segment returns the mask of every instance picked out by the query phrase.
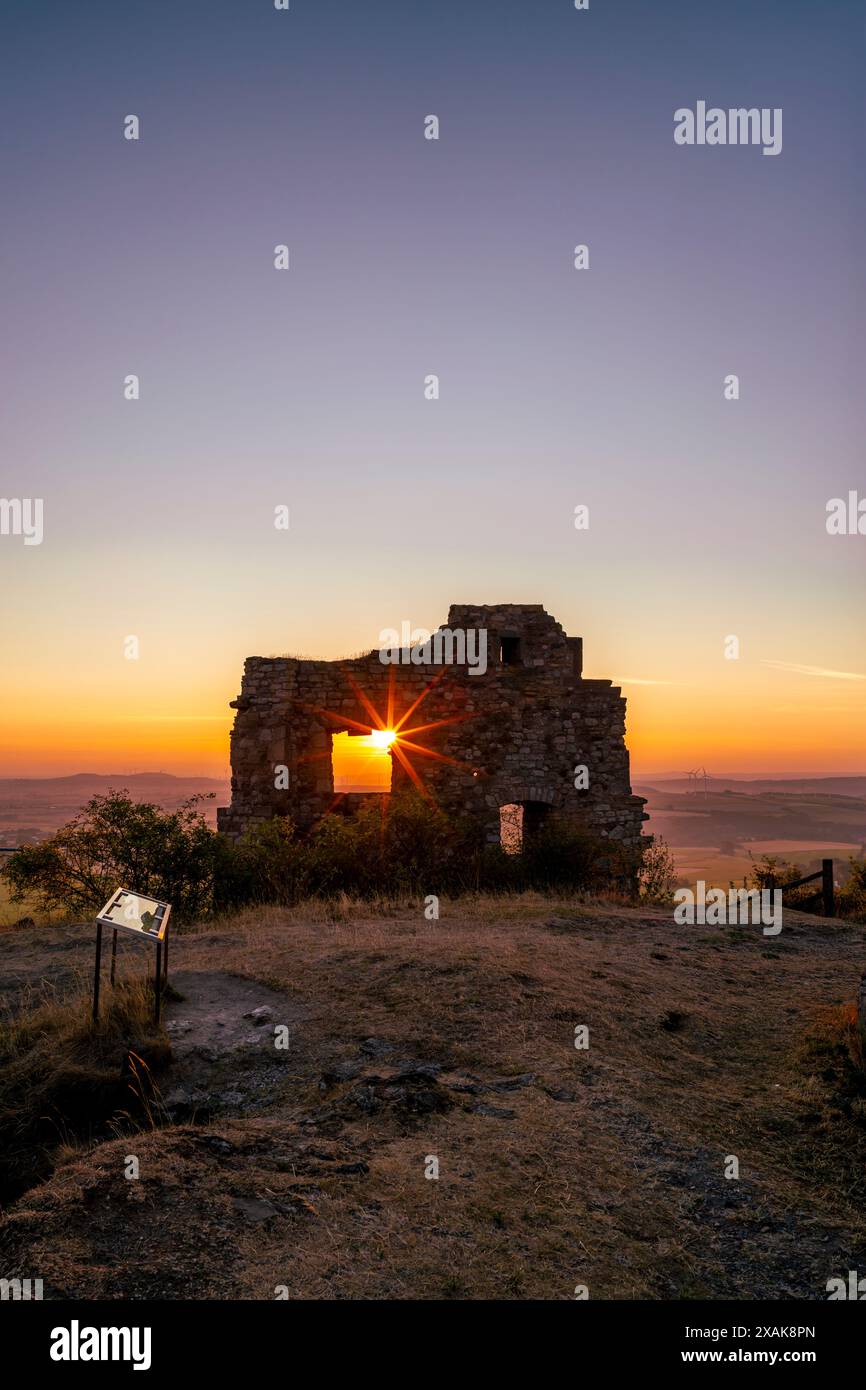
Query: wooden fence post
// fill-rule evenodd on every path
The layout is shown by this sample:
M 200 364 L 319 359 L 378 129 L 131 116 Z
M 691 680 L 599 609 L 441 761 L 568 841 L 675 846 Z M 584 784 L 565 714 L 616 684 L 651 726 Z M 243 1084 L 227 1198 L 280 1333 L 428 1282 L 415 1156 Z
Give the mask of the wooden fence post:
M 822 891 L 824 915 L 830 917 L 835 915 L 834 881 L 833 872 L 833 859 L 822 859 Z

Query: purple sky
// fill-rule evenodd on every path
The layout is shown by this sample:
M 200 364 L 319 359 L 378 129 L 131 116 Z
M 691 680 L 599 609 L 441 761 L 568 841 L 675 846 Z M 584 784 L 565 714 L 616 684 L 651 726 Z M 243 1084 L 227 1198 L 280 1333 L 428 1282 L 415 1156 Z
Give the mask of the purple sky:
M 748 725 L 729 765 L 760 763 L 772 702 L 801 711 L 760 767 L 864 769 L 862 575 L 866 537 L 827 537 L 825 502 L 865 483 L 862 462 L 862 21 L 859 4 L 594 1 L 584 14 L 564 0 L 471 4 L 295 0 L 286 14 L 265 3 L 23 4 L 4 9 L 6 74 L 2 87 L 2 496 L 44 498 L 46 539 L 37 548 L 0 536 L 4 670 L 0 771 L 98 753 L 104 721 L 130 719 L 128 765 L 141 738 L 142 765 L 225 766 L 225 725 L 245 654 L 291 650 L 329 657 L 375 644 L 382 627 L 444 622 L 449 601 L 540 601 L 586 643 L 587 674 L 671 685 L 627 688 L 642 758 L 666 767 L 729 732 L 726 701 Z M 783 107 L 784 149 L 775 159 L 752 147 L 680 148 L 673 143 L 673 111 L 701 100 L 722 107 Z M 209 725 L 186 761 L 158 732 L 175 717 Z M 726 633 L 744 640 L 736 692 L 718 660 Z M 684 726 L 682 754 L 668 725 L 701 705 L 709 722 Z M 288 243 L 292 269 L 274 271 L 273 246 Z M 125 635 L 141 636 L 141 661 L 123 660 Z M 591 506 L 590 531 L 574 532 L 575 504 Z M 291 506 L 291 531 L 273 530 L 276 504 Z M 126 114 L 141 116 L 141 140 L 122 139 Z M 590 270 L 573 270 L 575 243 L 590 245 Z M 126 374 L 141 376 L 141 400 L 123 400 Z M 741 400 L 723 400 L 723 378 L 740 375 Z M 441 119 L 439 142 L 422 138 L 427 113 Z M 423 399 L 426 374 L 440 375 L 440 400 Z M 822 675 L 787 672 L 765 663 L 808 664 Z M 844 708 L 842 743 L 827 731 Z

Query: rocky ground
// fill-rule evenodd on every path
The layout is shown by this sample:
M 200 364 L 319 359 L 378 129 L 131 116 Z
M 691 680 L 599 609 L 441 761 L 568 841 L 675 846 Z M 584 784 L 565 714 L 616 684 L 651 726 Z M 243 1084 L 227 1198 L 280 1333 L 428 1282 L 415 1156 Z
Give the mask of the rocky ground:
M 171 1059 L 159 1071 L 149 1124 L 68 1137 L 52 1156 L 53 1172 L 10 1205 L 0 1224 L 0 1267 L 5 1275 L 43 1277 L 47 1296 L 102 1298 L 569 1298 L 584 1284 L 592 1298 L 826 1298 L 826 1280 L 866 1264 L 866 1093 L 851 1009 L 866 956 L 863 928 L 789 913 L 782 936 L 768 940 L 757 930 L 674 926 L 669 913 L 528 897 L 444 904 L 439 922 L 425 922 L 422 911 L 268 910 L 177 937 L 171 951 L 173 997 L 164 1014 Z M 14 1010 L 47 980 L 60 999 L 86 990 L 93 940 L 88 928 L 23 929 L 0 938 L 0 997 Z M 123 952 L 122 973 L 143 970 L 134 944 Z M 575 1028 L 588 1027 L 588 1048 L 575 1048 Z

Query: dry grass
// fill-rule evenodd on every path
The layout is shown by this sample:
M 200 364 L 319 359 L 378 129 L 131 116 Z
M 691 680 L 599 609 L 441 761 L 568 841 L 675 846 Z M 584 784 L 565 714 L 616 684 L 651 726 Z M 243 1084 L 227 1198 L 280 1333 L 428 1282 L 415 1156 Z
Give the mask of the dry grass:
M 173 969 L 235 972 L 279 990 L 300 1016 L 280 1097 L 259 1112 L 227 1116 L 218 1124 L 159 1128 L 77 1154 L 19 1202 L 0 1230 L 1 1264 L 41 1275 L 55 1292 L 90 1297 L 272 1298 L 279 1285 L 293 1298 L 569 1298 L 580 1283 L 595 1297 L 824 1297 L 825 1281 L 866 1254 L 866 1125 L 863 1072 L 850 1007 L 865 955 L 862 929 L 789 913 L 781 938 L 765 939 L 757 929 L 722 930 L 676 926 L 668 913 L 531 895 L 443 902 L 439 921 L 427 922 L 420 906 L 336 904 L 253 911 L 178 938 L 172 949 Z M 131 1147 L 141 1161 L 141 1180 L 126 1182 L 122 1164 Z M 589 1050 L 574 1049 L 574 1027 L 589 1026 Z M 739 1159 L 739 1182 L 724 1178 L 729 1155 Z M 425 1159 L 438 1157 L 439 1181 L 425 1179 Z
M 0 1189 L 6 1200 L 52 1169 L 57 1145 L 76 1152 L 82 1137 L 97 1137 L 159 1122 L 159 1094 L 153 1075 L 171 1059 L 168 1044 L 152 1027 L 153 996 L 143 980 L 124 981 L 106 997 L 96 1029 L 92 1023 L 90 993 L 78 985 L 69 993 L 24 986 L 21 1010 L 0 1023 Z

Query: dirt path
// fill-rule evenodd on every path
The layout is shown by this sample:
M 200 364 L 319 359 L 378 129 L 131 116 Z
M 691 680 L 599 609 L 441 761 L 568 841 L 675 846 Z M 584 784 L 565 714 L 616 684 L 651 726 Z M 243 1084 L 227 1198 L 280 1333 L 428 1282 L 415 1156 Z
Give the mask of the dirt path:
M 164 1081 L 163 1102 L 173 1120 L 192 1118 L 202 1120 L 220 1110 L 254 1109 L 275 1100 L 287 1079 L 287 1060 L 293 1058 L 297 1029 L 304 1011 L 286 996 L 259 983 L 225 971 L 182 971 L 172 974 L 171 985 L 181 998 L 167 1003 L 165 1028 L 172 1046 L 172 1063 Z

